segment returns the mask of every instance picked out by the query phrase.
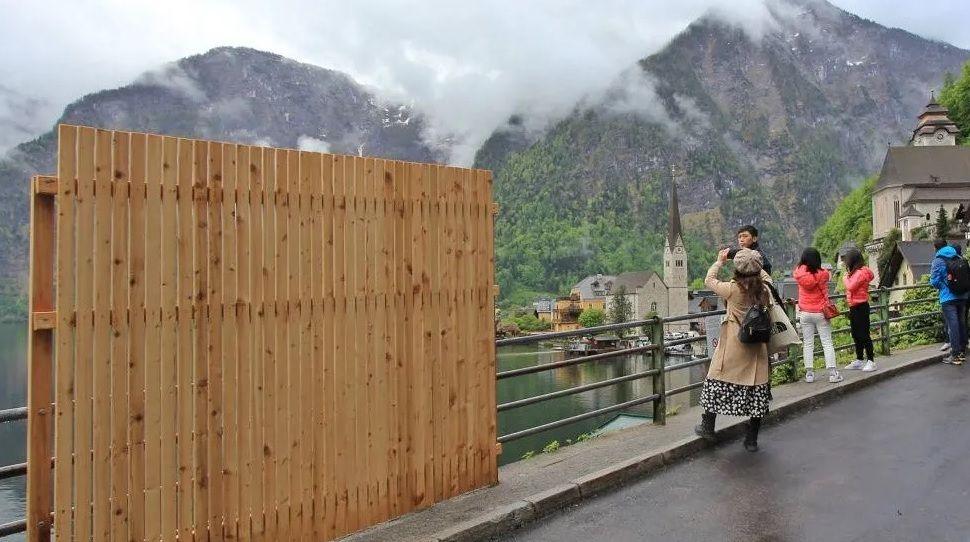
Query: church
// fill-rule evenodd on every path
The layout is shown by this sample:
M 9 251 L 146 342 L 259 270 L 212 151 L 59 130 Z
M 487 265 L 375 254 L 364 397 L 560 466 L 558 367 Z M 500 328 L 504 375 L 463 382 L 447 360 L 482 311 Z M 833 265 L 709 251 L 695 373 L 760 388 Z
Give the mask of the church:
M 970 199 L 970 147 L 956 145 L 956 137 L 961 132 L 950 118 L 948 109 L 939 104 L 932 98 L 920 115 L 907 145 L 889 147 L 872 196 L 872 219 L 873 241 L 865 246 L 870 266 L 877 274 L 887 275 L 876 279 L 884 286 L 911 284 L 928 271 L 933 252 L 931 235 L 925 230 L 933 228 L 939 209 L 943 208 L 949 217 L 962 219 Z M 884 238 L 894 229 L 899 230 L 901 238 L 888 269 L 878 269 L 876 263 Z M 951 239 L 965 244 L 965 233 L 957 231 L 959 240 Z
M 682 231 L 676 183 L 672 183 L 669 207 L 668 230 L 665 241 L 663 261 L 663 277 L 653 271 L 622 273 L 614 278 L 610 291 L 606 296 L 606 310 L 611 308 L 618 290 L 622 286 L 633 310 L 633 318 L 641 318 L 654 314 L 661 316 L 676 316 L 688 314 L 689 307 L 687 253 Z M 668 331 L 687 331 L 690 325 L 686 322 L 668 325 Z

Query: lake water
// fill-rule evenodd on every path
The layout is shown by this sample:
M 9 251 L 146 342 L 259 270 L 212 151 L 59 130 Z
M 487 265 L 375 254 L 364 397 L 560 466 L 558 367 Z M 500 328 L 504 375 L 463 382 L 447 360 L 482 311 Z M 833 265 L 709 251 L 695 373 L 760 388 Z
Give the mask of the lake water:
M 499 434 L 505 434 L 651 394 L 651 379 L 647 378 L 543 402 L 500 413 L 498 420 Z M 503 380 L 498 383 L 498 404 L 650 369 L 649 360 L 646 356 L 627 356 L 608 361 L 581 364 Z M 26 378 L 27 333 L 25 324 L 0 324 L 0 409 L 26 406 Z M 565 444 L 567 440 L 595 430 L 615 417 L 617 413 L 612 413 L 504 444 L 500 463 L 504 464 L 516 461 L 530 451 L 540 452 L 549 442 L 556 441 Z M 564 353 L 532 345 L 503 347 L 498 350 L 498 367 L 500 371 L 549 363 L 563 359 Z M 9 465 L 26 461 L 26 421 L 0 423 L 0 465 Z M 0 524 L 24 518 L 26 490 L 24 477 L 0 481 Z M 698 379 L 697 368 L 677 371 L 681 376 L 668 377 L 668 386 L 679 386 Z M 653 407 L 648 403 L 631 409 L 628 413 L 649 416 Z M 684 394 L 670 404 L 684 403 L 690 394 Z M 3 541 L 22 541 L 24 536 L 18 535 Z M 683 362 L 686 358 L 670 358 L 668 362 Z

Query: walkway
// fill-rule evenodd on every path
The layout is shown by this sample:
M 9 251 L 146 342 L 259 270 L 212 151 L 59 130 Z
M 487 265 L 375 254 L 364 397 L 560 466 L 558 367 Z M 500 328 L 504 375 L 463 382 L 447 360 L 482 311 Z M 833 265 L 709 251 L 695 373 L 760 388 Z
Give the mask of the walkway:
M 886 380 L 791 420 L 764 429 L 761 453 L 747 454 L 738 441 L 728 442 L 615 492 L 581 503 L 505 539 L 518 542 L 607 540 L 614 542 L 653 540 L 686 541 L 719 540 L 812 541 L 967 540 L 970 535 L 970 369 L 939 364 Z

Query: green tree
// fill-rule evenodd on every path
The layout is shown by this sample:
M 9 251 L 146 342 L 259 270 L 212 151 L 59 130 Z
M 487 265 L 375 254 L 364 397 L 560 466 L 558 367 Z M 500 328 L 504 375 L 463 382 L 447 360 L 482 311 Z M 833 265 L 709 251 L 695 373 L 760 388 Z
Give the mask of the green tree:
M 605 315 L 604 310 L 592 307 L 585 308 L 578 318 L 578 321 L 582 327 L 586 328 L 598 326 L 604 324 Z
M 939 102 L 949 109 L 949 116 L 955 123 L 961 131 L 957 138 L 958 143 L 970 146 L 970 61 L 963 66 L 960 77 L 947 73 L 944 79 L 944 83 L 939 96 Z
M 868 179 L 844 198 L 821 227 L 816 231 L 813 245 L 818 249 L 825 259 L 835 259 L 836 254 L 841 245 L 847 241 L 853 241 L 860 248 L 872 240 L 872 206 L 871 199 L 877 177 L 873 176 Z
M 630 320 L 633 314 L 632 304 L 627 296 L 626 286 L 620 285 L 613 293 L 611 297 L 612 301 L 608 317 L 608 322 L 612 324 L 624 323 Z M 617 335 L 624 336 L 627 330 L 619 330 Z
M 885 236 L 877 258 L 877 265 L 880 277 L 887 276 L 889 260 L 897 243 L 901 240 L 901 231 L 897 228 L 893 228 Z
M 949 223 L 947 213 L 943 206 L 941 205 L 937 213 L 934 232 L 937 239 L 946 239 L 949 231 Z

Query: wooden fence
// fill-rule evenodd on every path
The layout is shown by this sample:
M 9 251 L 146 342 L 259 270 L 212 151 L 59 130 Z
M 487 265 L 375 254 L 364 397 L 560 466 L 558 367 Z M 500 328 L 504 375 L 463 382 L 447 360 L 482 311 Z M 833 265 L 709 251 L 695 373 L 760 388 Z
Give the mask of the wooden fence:
M 61 125 L 57 176 L 35 178 L 32 193 L 28 534 L 31 541 L 53 536 L 58 540 L 328 540 L 497 481 L 491 177 L 487 171 L 223 143 Z

